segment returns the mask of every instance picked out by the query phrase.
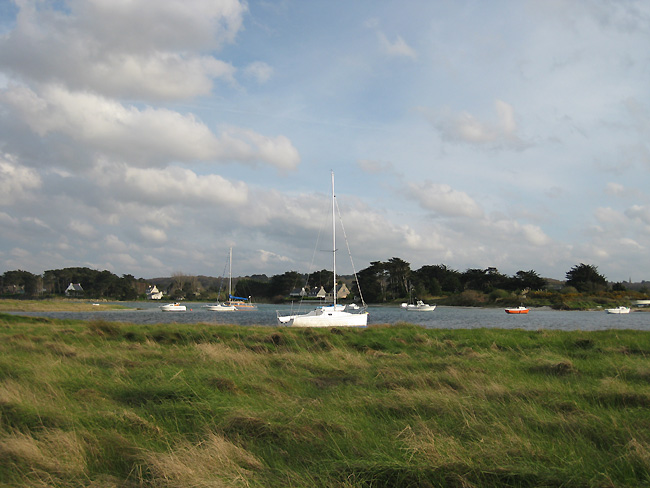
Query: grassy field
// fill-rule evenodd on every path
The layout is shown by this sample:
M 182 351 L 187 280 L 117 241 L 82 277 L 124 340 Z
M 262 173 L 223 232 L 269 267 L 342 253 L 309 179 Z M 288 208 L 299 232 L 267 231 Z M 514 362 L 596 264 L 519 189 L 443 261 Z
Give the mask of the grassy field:
M 430 487 L 634 487 L 650 485 L 650 334 L 640 331 L 575 332 L 500 330 L 429 330 L 405 324 L 349 330 L 336 329 L 308 330 L 282 328 L 168 324 L 155 326 L 92 322 L 69 322 L 0 314 L 0 485 L 38 487 Z
M 30 312 L 53 311 L 93 311 L 122 309 L 127 308 L 118 304 L 111 304 L 99 301 L 95 301 L 68 299 L 25 300 L 9 299 L 0 299 L 0 311 L 9 312 Z

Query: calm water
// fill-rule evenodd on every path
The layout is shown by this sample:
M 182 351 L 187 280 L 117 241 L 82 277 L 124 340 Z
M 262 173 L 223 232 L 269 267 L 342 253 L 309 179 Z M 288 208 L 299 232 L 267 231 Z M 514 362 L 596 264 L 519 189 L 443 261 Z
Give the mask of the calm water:
M 543 329 L 578 330 L 629 329 L 650 330 L 650 312 L 635 312 L 625 315 L 608 314 L 603 311 L 575 312 L 556 311 L 544 308 L 532 309 L 528 315 L 507 315 L 502 308 L 495 309 L 451 307 L 438 307 L 432 312 L 409 312 L 397 307 L 370 307 L 368 324 L 393 324 L 399 322 L 408 322 L 422 325 L 428 328 L 468 329 L 475 328 L 516 328 L 532 330 Z M 290 308 L 283 306 L 259 304 L 256 311 L 226 312 L 213 312 L 205 310 L 202 303 L 185 303 L 187 312 L 162 312 L 157 303 L 122 303 L 121 305 L 134 308 L 129 310 L 86 312 L 20 312 L 19 315 L 42 316 L 65 319 L 79 319 L 83 320 L 102 319 L 110 321 L 144 324 L 169 323 L 203 323 L 276 326 L 276 309 L 287 313 Z

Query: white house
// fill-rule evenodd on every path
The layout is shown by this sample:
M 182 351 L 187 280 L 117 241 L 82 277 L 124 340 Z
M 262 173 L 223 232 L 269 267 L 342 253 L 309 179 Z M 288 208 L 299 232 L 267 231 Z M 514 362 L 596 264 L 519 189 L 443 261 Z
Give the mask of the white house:
M 149 286 L 146 292 L 147 299 L 154 300 L 158 300 L 162 299 L 163 295 L 163 292 L 159 291 L 155 285 L 151 286 Z
M 66 290 L 65 291 L 65 295 L 68 296 L 76 296 L 83 295 L 84 291 L 80 283 L 70 283 Z
M 326 293 L 324 288 L 322 286 L 318 287 L 315 287 L 311 290 L 309 295 L 310 297 L 314 297 L 322 299 L 326 297 Z

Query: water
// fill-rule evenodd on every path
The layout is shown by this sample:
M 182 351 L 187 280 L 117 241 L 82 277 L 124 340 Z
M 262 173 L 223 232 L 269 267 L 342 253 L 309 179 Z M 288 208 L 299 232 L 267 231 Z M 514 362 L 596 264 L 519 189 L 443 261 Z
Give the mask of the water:
M 603 311 L 555 311 L 547 308 L 531 309 L 529 314 L 521 315 L 507 315 L 503 309 L 452 307 L 438 307 L 432 312 L 409 312 L 398 307 L 372 306 L 368 308 L 369 316 L 368 325 L 407 322 L 421 325 L 428 328 L 449 329 L 495 328 L 537 330 L 542 329 L 573 330 L 591 330 L 624 329 L 650 330 L 650 313 L 636 312 L 620 315 L 608 314 Z M 232 312 L 214 312 L 206 310 L 201 303 L 184 302 L 187 308 L 187 312 L 163 312 L 159 309 L 160 303 L 140 302 L 126 303 L 120 301 L 120 305 L 133 308 L 129 310 L 95 311 L 87 312 L 17 312 L 18 315 L 43 316 L 54 318 L 87 320 L 100 319 L 117 322 L 127 322 L 139 324 L 174 323 L 195 323 L 276 326 L 276 310 L 289 311 L 287 306 L 259 304 L 257 310 Z

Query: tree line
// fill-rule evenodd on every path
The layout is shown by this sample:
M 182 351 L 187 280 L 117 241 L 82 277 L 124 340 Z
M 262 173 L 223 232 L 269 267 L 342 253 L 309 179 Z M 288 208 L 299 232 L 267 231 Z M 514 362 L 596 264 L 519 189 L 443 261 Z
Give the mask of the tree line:
M 546 290 L 549 282 L 533 270 L 521 270 L 510 276 L 500 273 L 494 266 L 483 269 L 472 268 L 462 272 L 450 268 L 443 264 L 423 266 L 413 271 L 409 263 L 398 257 L 394 257 L 386 261 L 375 261 L 357 274 L 359 287 L 351 277 L 339 277 L 339 281 L 345 281 L 351 292 L 351 299 L 359 299 L 362 293 L 365 301 L 369 303 L 379 303 L 415 297 L 427 297 L 458 294 L 466 290 L 488 293 L 498 290 L 516 292 Z M 35 297 L 44 295 L 62 296 L 70 283 L 82 284 L 84 297 L 100 299 L 132 300 L 143 298 L 147 285 L 155 280 L 137 279 L 128 274 L 118 276 L 106 270 L 101 271 L 81 267 L 47 270 L 41 276 L 20 270 L 5 272 L 0 278 L 0 289 L 5 296 L 21 294 L 28 297 Z M 286 299 L 293 290 L 304 288 L 308 290 L 322 287 L 329 292 L 333 287 L 333 272 L 326 270 L 321 270 L 308 275 L 292 271 L 270 277 L 263 275 L 234 279 L 235 286 L 233 292 L 237 296 L 251 296 L 260 301 L 280 301 Z M 223 297 L 224 290 L 223 283 L 213 278 L 189 276 L 178 274 L 169 279 L 158 279 L 166 287 L 160 290 L 170 299 L 206 299 Z M 580 293 L 606 291 L 609 287 L 607 280 L 598 270 L 596 266 L 580 263 L 567 271 L 565 286 L 570 286 Z M 618 282 L 611 287 L 614 291 L 626 288 Z

